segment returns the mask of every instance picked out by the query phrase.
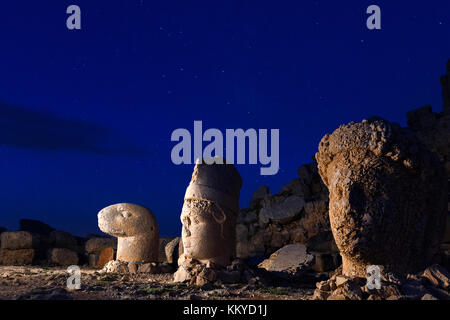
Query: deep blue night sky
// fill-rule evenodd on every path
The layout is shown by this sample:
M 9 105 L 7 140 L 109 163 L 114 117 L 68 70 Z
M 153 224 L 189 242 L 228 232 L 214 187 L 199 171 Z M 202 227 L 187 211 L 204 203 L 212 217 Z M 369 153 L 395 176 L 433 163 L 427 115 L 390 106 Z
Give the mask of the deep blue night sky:
M 202 120 L 204 128 L 256 128 L 280 128 L 280 171 L 276 176 L 259 176 L 260 165 L 237 165 L 244 181 L 241 194 L 241 207 L 247 207 L 252 192 L 263 183 L 274 192 L 294 178 L 300 165 L 311 161 L 321 137 L 341 124 L 377 115 L 405 125 L 407 111 L 430 103 L 435 111 L 442 111 L 440 77 L 445 71 L 445 64 L 450 55 L 450 4 L 449 0 L 431 1 L 202 1 L 171 1 L 129 0 L 125 1 L 49 0 L 22 1 L 2 0 L 0 4 L 0 170 L 1 174 L 0 225 L 17 230 L 19 218 L 39 219 L 57 228 L 79 235 L 98 233 L 96 213 L 103 207 L 118 202 L 131 202 L 146 206 L 154 212 L 159 222 L 161 236 L 180 235 L 179 217 L 185 189 L 189 182 L 193 165 L 176 166 L 171 162 L 170 153 L 175 143 L 170 141 L 171 132 L 178 127 L 193 130 L 193 120 Z M 66 28 L 66 8 L 71 4 L 80 5 L 82 12 L 82 30 L 70 31 Z M 366 27 L 366 9 L 371 3 L 381 6 L 382 30 L 369 31 Z

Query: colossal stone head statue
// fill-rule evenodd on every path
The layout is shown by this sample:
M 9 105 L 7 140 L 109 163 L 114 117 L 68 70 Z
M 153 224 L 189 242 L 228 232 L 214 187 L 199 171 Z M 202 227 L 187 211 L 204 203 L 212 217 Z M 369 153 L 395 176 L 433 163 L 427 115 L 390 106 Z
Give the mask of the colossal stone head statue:
M 117 260 L 140 263 L 149 262 L 157 262 L 159 253 L 159 235 L 157 222 L 152 212 L 146 208 L 135 204 L 125 203 L 114 204 L 101 210 L 98 215 L 98 224 L 101 231 L 118 238 L 117 256 Z
M 329 214 L 333 234 L 343 259 L 343 275 L 365 277 L 366 267 L 370 265 L 382 266 L 385 271 L 400 274 L 416 271 L 426 266 L 437 251 L 443 234 L 447 208 L 447 179 L 442 165 L 435 154 L 424 148 L 409 130 L 379 118 L 375 118 L 359 123 L 351 123 L 340 127 L 331 134 L 324 136 L 320 143 L 316 157 L 320 174 L 330 193 Z
M 227 265 L 235 255 L 236 239 L 236 220 L 239 209 L 239 197 L 242 180 L 234 165 L 228 164 L 216 164 L 196 163 L 191 181 L 185 193 L 185 199 L 180 219 L 183 225 L 182 238 L 184 253 L 180 260 L 194 259 L 206 264 L 212 262 L 218 265 Z

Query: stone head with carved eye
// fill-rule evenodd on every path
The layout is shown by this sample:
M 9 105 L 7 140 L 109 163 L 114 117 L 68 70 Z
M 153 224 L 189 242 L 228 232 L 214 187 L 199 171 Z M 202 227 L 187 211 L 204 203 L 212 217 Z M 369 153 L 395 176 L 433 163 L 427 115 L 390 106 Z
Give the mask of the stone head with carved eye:
M 316 155 L 319 173 L 329 190 L 329 213 L 331 229 L 342 257 L 344 275 L 365 277 L 366 268 L 371 265 L 383 266 L 385 271 L 400 274 L 414 273 L 428 265 L 432 260 L 439 247 L 445 224 L 447 200 L 447 183 L 444 169 L 437 156 L 426 149 L 408 129 L 379 118 L 372 118 L 361 122 L 341 126 L 331 134 L 325 136 L 320 143 L 319 151 Z
M 121 203 L 109 206 L 101 210 L 98 215 L 98 224 L 101 231 L 118 238 L 117 260 L 129 262 L 146 262 L 157 261 L 159 252 L 159 234 L 157 222 L 152 212 L 143 206 L 127 203 Z

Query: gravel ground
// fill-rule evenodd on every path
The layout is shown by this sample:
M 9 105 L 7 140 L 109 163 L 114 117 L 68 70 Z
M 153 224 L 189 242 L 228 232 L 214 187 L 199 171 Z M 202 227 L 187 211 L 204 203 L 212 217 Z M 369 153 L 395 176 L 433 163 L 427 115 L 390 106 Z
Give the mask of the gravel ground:
M 106 274 L 94 269 L 81 268 L 81 290 L 68 290 L 66 283 L 69 276 L 65 268 L 26 266 L 22 267 L 12 266 L 0 266 L 0 300 L 63 300 L 67 299 L 82 300 L 168 300 L 172 299 L 191 300 L 209 299 L 213 300 L 228 299 L 250 299 L 263 300 L 267 299 L 284 300 L 310 300 L 315 289 L 310 285 L 303 287 L 269 287 L 246 285 L 205 285 L 201 287 L 174 283 L 172 279 L 172 274 L 138 274 L 132 275 Z

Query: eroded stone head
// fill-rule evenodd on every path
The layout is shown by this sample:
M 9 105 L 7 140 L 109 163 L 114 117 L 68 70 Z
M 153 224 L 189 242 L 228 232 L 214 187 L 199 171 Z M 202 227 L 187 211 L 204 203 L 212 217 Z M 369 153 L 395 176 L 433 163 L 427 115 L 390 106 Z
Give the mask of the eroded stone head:
M 98 215 L 99 228 L 105 233 L 109 234 L 116 237 L 127 237 L 145 233 L 158 233 L 155 217 L 148 209 L 139 205 L 127 203 L 119 203 L 107 207 L 101 210 Z
M 118 238 L 118 246 L 117 259 L 129 262 L 142 262 L 157 261 L 159 249 L 159 235 L 157 222 L 152 212 L 146 208 L 139 205 L 127 203 L 121 203 L 109 206 L 101 210 L 98 215 L 98 224 L 101 231 Z
M 239 208 L 239 196 L 242 180 L 236 169 L 232 164 L 227 164 L 224 160 L 224 164 L 216 164 L 196 163 L 191 181 L 186 191 L 185 200 L 180 218 L 183 225 L 182 238 L 184 253 L 182 259 L 187 258 L 195 259 L 205 263 L 209 261 L 225 266 L 235 254 L 236 238 L 236 220 Z
M 364 276 L 367 265 L 382 265 L 386 270 L 398 273 L 413 271 L 425 266 L 435 254 L 441 240 L 446 213 L 447 184 L 444 170 L 436 155 L 426 150 L 409 130 L 379 118 L 375 118 L 359 123 L 351 123 L 340 127 L 330 135 L 326 135 L 320 143 L 316 157 L 320 174 L 330 193 L 329 215 L 333 234 L 343 259 L 343 274 Z

